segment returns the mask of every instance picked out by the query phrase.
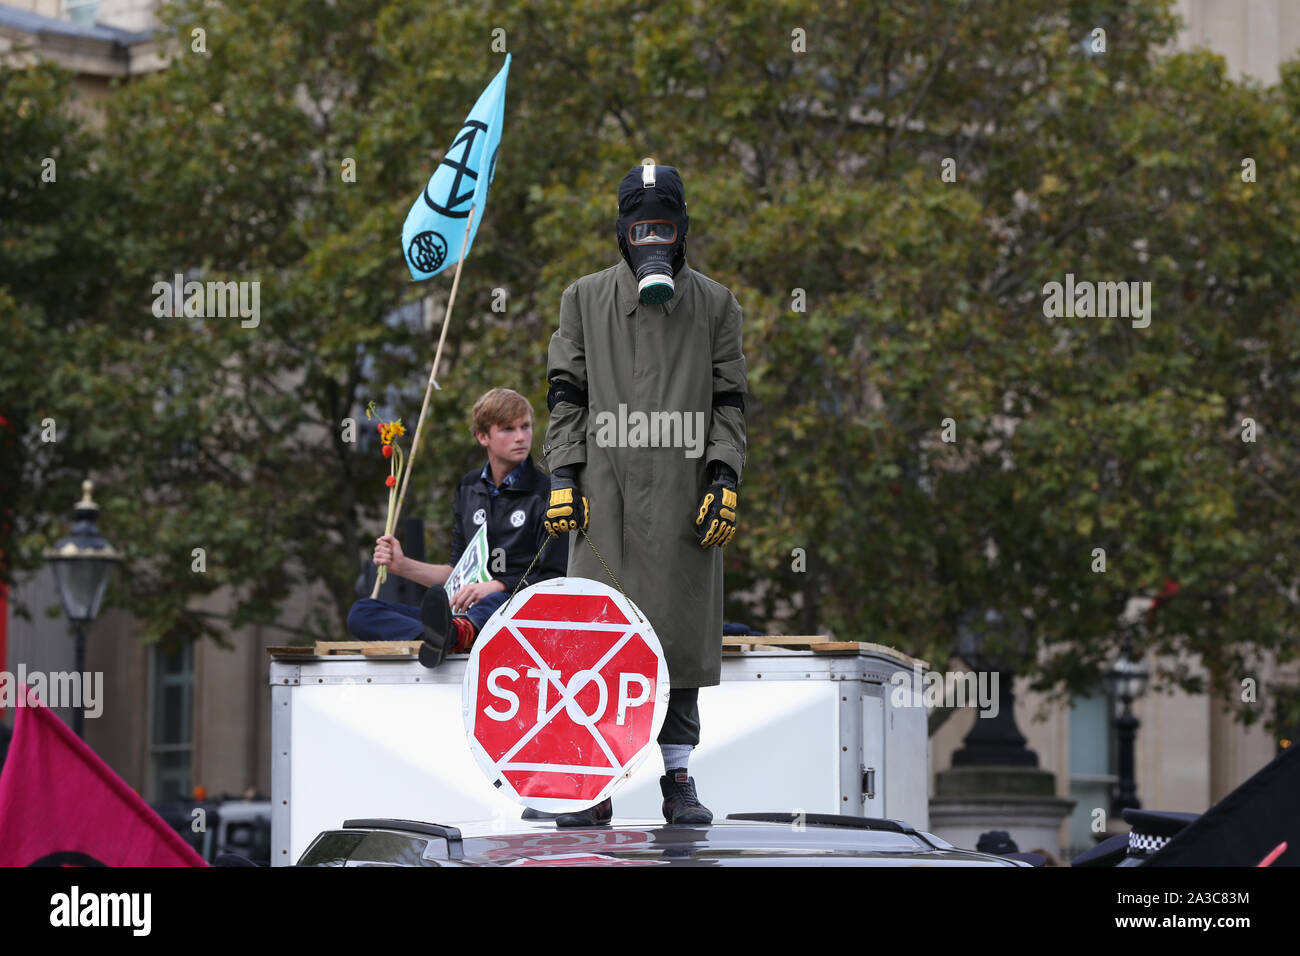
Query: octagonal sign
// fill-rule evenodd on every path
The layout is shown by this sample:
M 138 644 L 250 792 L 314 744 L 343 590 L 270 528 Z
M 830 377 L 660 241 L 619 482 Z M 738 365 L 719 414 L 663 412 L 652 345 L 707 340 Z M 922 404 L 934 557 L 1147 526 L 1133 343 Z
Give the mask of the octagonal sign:
M 486 623 L 472 649 L 462 688 L 462 708 L 470 749 L 489 780 L 520 803 L 545 812 L 567 812 L 589 807 L 611 795 L 632 773 L 656 739 L 665 717 L 670 687 L 663 649 L 649 621 L 628 599 L 606 585 L 590 579 L 564 577 L 531 586 L 503 605 Z

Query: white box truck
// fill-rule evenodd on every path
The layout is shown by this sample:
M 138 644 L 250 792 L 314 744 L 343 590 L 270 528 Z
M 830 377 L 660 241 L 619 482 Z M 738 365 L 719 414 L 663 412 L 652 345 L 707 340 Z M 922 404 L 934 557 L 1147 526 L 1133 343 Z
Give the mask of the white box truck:
M 701 799 L 720 821 L 728 813 L 763 811 L 843 814 L 904 820 L 919 830 L 928 830 L 928 739 L 926 710 L 911 692 L 914 677 L 926 664 L 879 645 L 853 644 L 833 652 L 774 648 L 723 652 L 721 684 L 699 692 L 702 741 L 690 758 Z M 272 865 L 293 864 L 320 831 L 339 828 L 347 818 L 393 818 L 449 824 L 461 821 L 493 821 L 503 832 L 517 824 L 523 808 L 496 789 L 475 763 L 465 736 L 460 692 L 468 657 L 455 655 L 431 671 L 412 659 L 377 659 L 360 655 L 313 657 L 273 655 L 270 670 L 272 705 Z M 659 749 L 655 746 L 613 798 L 616 819 L 662 820 Z

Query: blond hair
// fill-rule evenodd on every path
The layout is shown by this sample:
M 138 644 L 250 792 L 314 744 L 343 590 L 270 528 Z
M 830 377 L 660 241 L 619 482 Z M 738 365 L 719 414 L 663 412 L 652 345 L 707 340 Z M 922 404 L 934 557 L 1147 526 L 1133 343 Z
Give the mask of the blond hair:
M 498 387 L 488 391 L 477 400 L 472 411 L 472 430 L 475 435 L 481 433 L 490 434 L 491 426 L 507 427 L 524 418 L 533 419 L 533 410 L 530 402 L 522 395 L 511 389 Z

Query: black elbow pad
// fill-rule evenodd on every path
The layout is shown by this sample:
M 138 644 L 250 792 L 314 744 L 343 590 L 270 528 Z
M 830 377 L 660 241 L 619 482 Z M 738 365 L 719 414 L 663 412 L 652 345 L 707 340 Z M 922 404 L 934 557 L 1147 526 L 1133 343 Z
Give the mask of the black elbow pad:
M 553 412 L 555 406 L 562 402 L 567 402 L 583 408 L 588 407 L 588 391 L 576 387 L 559 379 L 552 379 L 550 383 L 546 401 L 548 412 Z
M 713 394 L 712 404 L 714 407 L 725 406 L 733 406 L 739 408 L 743 413 L 744 409 L 744 393 L 737 391 L 732 391 L 728 392 L 721 392 Z

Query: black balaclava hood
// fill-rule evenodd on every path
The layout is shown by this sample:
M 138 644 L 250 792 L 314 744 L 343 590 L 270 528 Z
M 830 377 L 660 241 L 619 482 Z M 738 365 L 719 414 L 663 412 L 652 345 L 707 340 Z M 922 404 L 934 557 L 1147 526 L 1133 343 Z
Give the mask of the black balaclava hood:
M 621 254 L 638 279 L 638 293 L 642 302 L 656 304 L 668 301 L 675 292 L 672 277 L 679 273 L 685 262 L 686 236 L 689 226 L 684 189 L 680 175 L 674 167 L 656 165 L 648 162 L 630 170 L 620 182 L 616 231 Z

